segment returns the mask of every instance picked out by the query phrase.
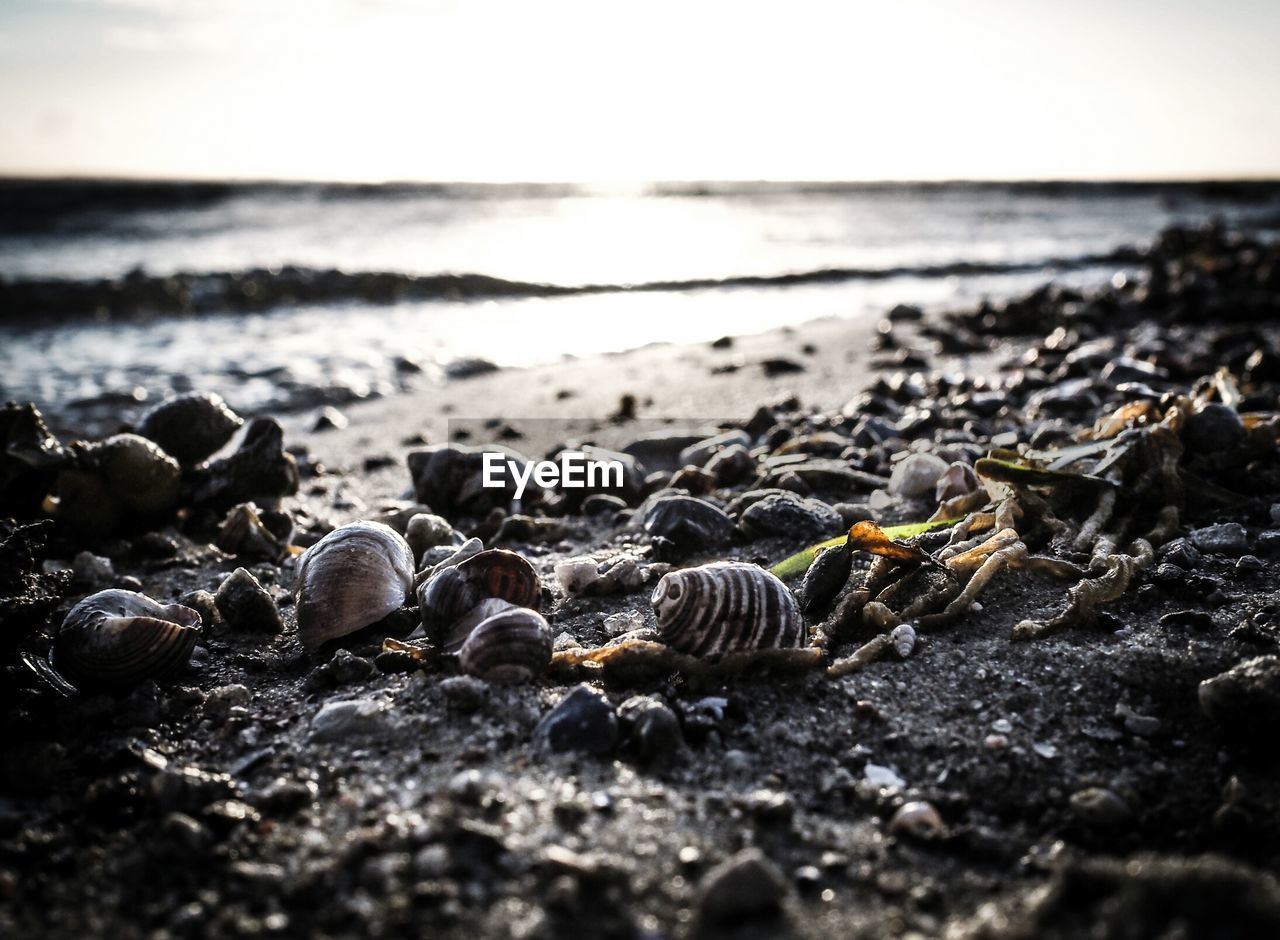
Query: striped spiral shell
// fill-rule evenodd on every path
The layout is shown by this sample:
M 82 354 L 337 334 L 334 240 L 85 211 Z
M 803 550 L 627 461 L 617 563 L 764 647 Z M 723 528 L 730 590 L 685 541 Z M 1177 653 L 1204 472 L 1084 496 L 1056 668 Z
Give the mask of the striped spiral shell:
M 127 688 L 149 678 L 157 678 L 176 672 L 188 663 L 200 632 L 201 617 L 196 611 L 181 605 L 163 605 L 140 593 L 122 590 L 106 590 L 87 597 L 72 608 L 64 620 L 53 646 L 53 661 L 56 668 L 74 682 L 86 688 L 110 690 Z
M 329 533 L 304 553 L 299 560 L 296 581 L 297 621 L 300 642 L 309 647 L 316 647 L 327 641 L 356 632 L 379 621 L 404 605 L 412 587 L 414 576 L 414 559 L 405 539 L 388 526 L 380 523 L 361 521 L 342 526 Z
M 525 681 L 546 671 L 551 660 L 553 640 L 551 630 L 545 619 L 536 611 L 491 598 L 475 608 L 480 620 L 466 635 L 458 654 L 460 668 L 468 674 L 494 682 L 514 682 Z
M 499 599 L 515 606 L 537 610 L 541 601 L 541 584 L 536 572 L 528 561 L 517 553 L 499 549 L 489 549 L 465 558 L 455 565 L 436 570 L 418 589 L 419 608 L 426 634 L 449 651 L 457 650 L 471 627 L 462 621 L 476 622 L 467 615 L 485 598 Z
M 657 619 L 660 639 L 677 651 L 697 656 L 711 656 L 770 648 L 798 648 L 805 645 L 806 637 L 802 619 L 792 594 L 782 582 L 769 572 L 755 565 L 733 562 L 720 562 L 668 573 L 659 580 L 651 599 Z

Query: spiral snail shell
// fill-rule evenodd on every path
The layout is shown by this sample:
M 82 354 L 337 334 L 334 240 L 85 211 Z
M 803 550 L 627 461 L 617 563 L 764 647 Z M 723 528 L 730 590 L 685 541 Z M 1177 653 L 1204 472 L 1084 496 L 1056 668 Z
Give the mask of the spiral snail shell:
M 659 581 L 651 597 L 658 624 L 659 638 L 677 651 L 697 656 L 710 656 L 772 648 L 798 648 L 805 645 L 806 637 L 801 616 L 792 594 L 778 578 L 758 566 L 735 562 L 718 562 L 665 574 Z
M 63 621 L 53 646 L 53 661 L 56 668 L 77 684 L 90 688 L 107 689 L 125 688 L 149 678 L 160 677 L 178 670 L 188 662 L 200 631 L 201 617 L 196 611 L 178 604 L 162 605 L 146 595 L 124 590 L 106 590 L 87 597 L 74 606 Z
M 380 523 L 360 521 L 341 526 L 329 533 L 304 553 L 299 560 L 296 581 L 297 620 L 300 640 L 306 646 L 313 647 L 372 625 L 404 605 L 412 587 L 414 575 L 414 559 L 405 539 L 389 527 Z
M 530 563 L 518 553 L 500 549 L 488 549 L 464 558 L 456 564 L 438 570 L 419 587 L 417 594 L 424 627 L 428 635 L 447 648 L 462 643 L 458 637 L 458 622 L 486 598 L 499 599 L 513 605 L 536 610 L 540 605 L 541 585 L 537 574 Z
M 468 674 L 494 682 L 514 682 L 525 681 L 545 671 L 551 661 L 553 642 L 551 630 L 545 619 L 536 611 L 496 599 L 480 602 L 474 613 L 481 619 L 467 633 L 458 652 L 460 668 Z

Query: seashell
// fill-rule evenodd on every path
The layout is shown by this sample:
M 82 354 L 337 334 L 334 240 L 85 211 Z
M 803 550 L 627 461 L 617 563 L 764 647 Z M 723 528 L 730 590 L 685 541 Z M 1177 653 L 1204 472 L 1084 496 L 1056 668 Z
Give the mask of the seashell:
M 202 462 L 223 447 L 243 424 L 243 420 L 231 410 L 219 395 L 211 393 L 190 393 L 161 402 L 146 412 L 139 421 L 137 433 L 154 442 L 184 466 L 190 467 Z
M 439 571 L 423 582 L 417 592 L 423 625 L 429 637 L 448 646 L 450 641 L 444 637 L 456 636 L 456 623 L 485 598 L 497 599 L 519 607 L 537 609 L 541 600 L 541 584 L 531 564 L 518 553 L 499 549 L 490 549 L 465 558 L 456 564 Z
M 499 598 L 521 607 L 536 609 L 540 606 L 541 594 L 541 583 L 532 565 L 519 553 L 501 549 L 489 549 L 465 559 L 456 565 L 457 570 L 476 582 L 485 596 Z
M 414 554 L 416 562 L 420 560 L 426 549 L 440 545 L 456 544 L 454 530 L 447 520 L 437 515 L 426 513 L 415 513 L 406 523 L 404 533 Z
M 377 622 L 404 605 L 413 585 L 414 562 L 407 542 L 389 527 L 378 523 L 360 521 L 339 527 L 309 548 L 299 559 L 296 580 L 297 613 L 299 638 L 304 645 L 315 647 L 329 640 L 353 633 Z
M 514 499 L 516 484 L 510 473 L 504 471 L 500 476 L 504 486 L 488 487 L 483 485 L 485 452 L 498 454 L 506 461 L 514 461 L 522 474 L 529 459 L 513 450 L 499 445 L 474 446 L 443 444 L 408 453 L 407 462 L 416 499 L 420 502 L 447 511 L 480 514 L 496 506 L 505 506 Z
M 945 825 L 939 813 L 933 805 L 924 801 L 911 801 L 904 804 L 896 811 L 889 824 L 888 831 L 892 834 L 902 833 L 920 840 L 932 840 L 944 836 L 946 832 Z
M 975 492 L 983 485 L 971 465 L 958 461 L 950 464 L 944 472 L 939 476 L 935 485 L 935 498 L 940 503 Z
M 67 461 L 68 455 L 56 437 L 48 430 L 42 415 L 32 402 L 0 404 L 0 517 L 30 518 L 38 516 L 45 496 L 52 490 L 57 472 Z
M 474 537 L 469 539 L 446 557 L 429 568 L 425 568 L 415 576 L 415 583 L 419 585 L 447 568 L 455 567 L 464 560 L 473 556 L 484 550 L 482 540 Z
M 890 641 L 899 657 L 905 659 L 909 657 L 914 650 L 916 643 L 916 632 L 910 623 L 902 623 L 894 627 L 890 634 Z
M 177 506 L 180 494 L 181 469 L 176 461 L 153 442 L 136 434 L 117 434 L 90 449 L 90 456 L 111 494 L 127 508 L 143 514 L 163 513 Z
M 553 641 L 552 632 L 546 621 L 538 612 L 494 599 L 483 604 L 488 615 L 482 619 L 468 632 L 459 650 L 459 666 L 469 675 L 495 682 L 512 682 L 525 681 L 546 671 L 551 661 Z
M 698 567 L 671 572 L 659 579 L 651 599 L 658 622 L 660 639 L 678 651 L 699 656 L 773 648 L 800 648 L 806 643 L 805 629 L 796 602 L 784 584 L 768 571 L 751 564 L 732 562 L 718 562 Z
M 453 566 L 440 571 L 423 582 L 417 591 L 419 610 L 426 635 L 435 642 L 444 645 L 444 633 L 484 599 L 478 581 L 469 577 Z
M 76 683 L 89 688 L 112 689 L 126 688 L 146 679 L 158 677 L 178 670 L 188 662 L 200 632 L 201 617 L 196 611 L 178 604 L 164 606 L 144 595 L 126 590 L 106 590 L 87 597 L 72 608 L 59 629 L 53 648 L 53 660 L 56 668 Z

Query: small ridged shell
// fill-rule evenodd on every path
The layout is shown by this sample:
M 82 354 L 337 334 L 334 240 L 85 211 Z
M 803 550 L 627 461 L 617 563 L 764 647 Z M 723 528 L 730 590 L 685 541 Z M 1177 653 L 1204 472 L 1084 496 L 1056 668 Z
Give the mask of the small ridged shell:
M 92 454 L 111 494 L 129 508 L 142 513 L 163 513 L 175 507 L 179 499 L 181 472 L 178 462 L 147 438 L 132 434 L 117 434 L 93 447 Z
M 770 648 L 798 648 L 806 645 L 805 629 L 794 598 L 784 584 L 768 571 L 749 563 L 718 562 L 703 566 L 671 572 L 660 579 L 651 598 L 659 626 L 659 638 L 678 651 L 697 656 L 708 656 Z
M 306 551 L 299 560 L 296 583 L 297 613 L 299 638 L 304 645 L 315 647 L 329 640 L 353 633 L 377 622 L 404 605 L 412 587 L 414 562 L 410 548 L 404 538 L 386 525 L 363 521 L 348 524 L 335 529 Z
M 121 590 L 107 590 L 87 597 L 71 609 L 58 632 L 53 651 L 55 667 L 77 684 L 90 688 L 111 689 L 125 688 L 149 678 L 160 677 L 178 670 L 188 662 L 200 632 L 201 617 L 196 611 L 181 605 L 163 605 L 142 594 Z
M 459 666 L 468 674 L 494 682 L 517 682 L 527 680 L 546 671 L 551 660 L 553 643 L 552 633 L 545 619 L 534 610 L 495 600 L 486 603 L 497 609 L 470 630 L 459 652 Z
M 474 608 L 486 598 L 500 600 L 518 607 L 538 609 L 541 599 L 541 584 L 533 567 L 523 556 L 511 551 L 491 549 L 466 557 L 455 565 L 438 570 L 419 586 L 417 593 L 422 621 L 428 637 L 451 651 L 460 645 L 471 625 L 477 622 L 472 614 Z

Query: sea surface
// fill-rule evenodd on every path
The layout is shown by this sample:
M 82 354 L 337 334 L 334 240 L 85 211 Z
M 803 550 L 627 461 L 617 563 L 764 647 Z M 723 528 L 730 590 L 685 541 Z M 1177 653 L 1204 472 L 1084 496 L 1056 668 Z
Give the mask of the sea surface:
M 308 407 L 394 392 L 408 384 L 445 380 L 448 364 L 479 357 L 501 366 L 526 365 L 665 342 L 699 342 L 827 317 L 877 317 L 899 302 L 935 310 L 1010 296 L 1049 281 L 1085 287 L 1134 273 L 1132 255 L 1170 225 L 1201 225 L 1213 219 L 1267 233 L 1280 232 L 1280 184 L 674 184 L 615 189 L 532 185 L 153 183 L 0 180 L 0 398 L 31 398 L 62 414 L 154 400 L 173 390 L 216 389 L 245 411 Z M 184 278 L 173 307 L 131 302 L 171 288 L 175 274 Z M 254 294 L 262 282 L 280 289 Z M 33 307 L 31 296 L 56 298 Z

